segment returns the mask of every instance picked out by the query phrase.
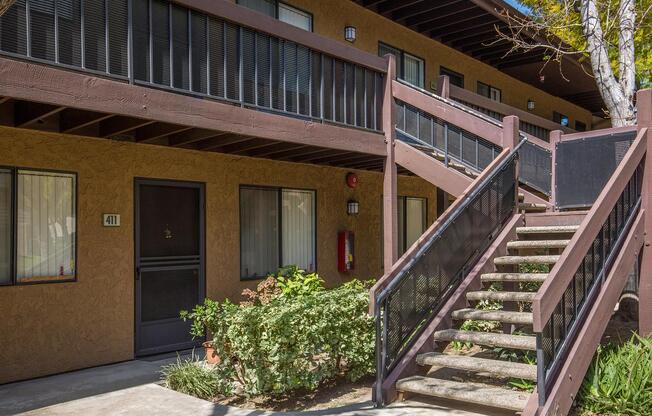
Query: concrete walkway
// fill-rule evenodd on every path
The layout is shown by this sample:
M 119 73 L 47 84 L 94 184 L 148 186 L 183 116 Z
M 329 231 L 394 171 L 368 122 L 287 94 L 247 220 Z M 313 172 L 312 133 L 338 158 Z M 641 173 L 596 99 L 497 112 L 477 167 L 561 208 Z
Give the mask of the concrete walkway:
M 265 415 L 306 416 L 331 415 L 354 416 L 495 416 L 501 413 L 483 413 L 470 408 L 465 411 L 453 411 L 441 404 L 410 401 L 395 404 L 383 409 L 374 409 L 370 401 L 327 410 L 296 412 L 268 412 L 218 405 L 170 390 L 159 385 L 159 371 L 162 366 L 176 360 L 176 355 L 148 360 L 138 360 L 83 370 L 0 386 L 0 416 L 21 414 L 37 416 L 64 415 L 104 416 L 121 415 L 148 416 L 152 415 L 179 416 L 183 415 L 204 416 L 261 416 Z

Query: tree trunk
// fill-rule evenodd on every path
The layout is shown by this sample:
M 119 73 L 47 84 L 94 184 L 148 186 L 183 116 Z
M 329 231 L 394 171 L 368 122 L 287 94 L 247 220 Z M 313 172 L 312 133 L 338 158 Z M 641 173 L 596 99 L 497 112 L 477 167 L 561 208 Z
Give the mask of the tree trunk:
M 635 70 L 634 63 L 634 53 L 633 36 L 635 15 L 634 0 L 621 0 L 621 33 L 619 37 L 620 74 L 621 82 L 616 79 L 612 69 L 598 11 L 595 0 L 582 0 L 580 9 L 583 32 L 586 38 L 592 68 L 598 89 L 609 112 L 613 126 L 617 127 L 635 124 L 635 115 L 633 103 Z M 624 34 L 622 28 L 626 29 Z

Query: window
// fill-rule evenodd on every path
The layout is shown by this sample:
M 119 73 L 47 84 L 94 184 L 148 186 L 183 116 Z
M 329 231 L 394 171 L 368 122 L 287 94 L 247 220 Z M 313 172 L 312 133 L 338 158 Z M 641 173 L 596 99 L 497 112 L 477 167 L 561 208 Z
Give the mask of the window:
M 568 116 L 562 114 L 555 111 L 553 111 L 553 121 L 563 126 L 569 126 L 569 120 Z
M 501 102 L 501 90 L 479 81 L 477 83 L 477 93 L 492 100 L 497 102 Z
M 311 14 L 291 6 L 285 3 L 274 0 L 238 0 L 238 4 L 251 9 L 275 18 L 279 20 L 308 31 L 312 31 L 312 21 L 313 19 Z
M 450 83 L 451 84 L 457 86 L 461 88 L 464 88 L 464 77 L 463 75 L 459 73 L 446 68 L 442 66 L 441 68 L 440 66 L 440 75 L 445 75 L 449 77 Z
M 578 131 L 586 131 L 586 124 L 580 121 L 576 120 L 575 123 L 575 130 Z
M 397 77 L 407 82 L 417 86 L 423 88 L 425 83 L 425 65 L 424 60 L 408 53 L 404 51 L 385 44 L 381 42 L 379 45 L 379 56 L 383 56 L 390 53 L 396 57 L 397 71 Z
M 399 246 L 399 253 L 402 254 L 424 233 L 427 227 L 427 200 L 422 198 L 399 196 L 398 203 L 398 224 Z
M 281 266 L 294 265 L 308 271 L 315 271 L 315 242 L 316 238 L 315 211 L 315 192 L 308 190 L 286 189 L 243 186 L 240 190 L 241 273 L 242 279 L 260 278 L 274 272 Z
M 1 169 L 0 174 L 0 284 L 44 282 L 73 280 L 75 276 L 76 242 L 76 175 L 72 174 L 18 169 Z

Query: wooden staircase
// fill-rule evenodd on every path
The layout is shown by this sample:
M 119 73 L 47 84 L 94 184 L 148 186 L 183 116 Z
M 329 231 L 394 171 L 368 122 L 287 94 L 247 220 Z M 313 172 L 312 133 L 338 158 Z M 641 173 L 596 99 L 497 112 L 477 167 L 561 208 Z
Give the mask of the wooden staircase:
M 516 227 L 516 238 L 507 243 L 505 253 L 494 258 L 493 263 L 494 271 L 481 274 L 482 290 L 470 290 L 465 293 L 468 307 L 454 310 L 450 316 L 457 327 L 434 332 L 436 351 L 419 354 L 415 362 L 424 373 L 397 380 L 396 389 L 402 396 L 415 394 L 515 411 L 523 411 L 528 401 L 531 392 L 508 387 L 511 379 L 536 383 L 537 371 L 534 361 L 537 340 L 531 331 L 533 316 L 530 305 L 540 284 L 545 281 L 550 267 L 557 261 L 578 226 L 557 226 Z M 463 329 L 462 324 L 468 320 L 497 323 L 493 332 L 485 332 Z M 473 344 L 469 354 L 461 354 L 453 348 L 454 344 Z M 509 361 L 503 357 L 510 359 L 528 357 L 527 362 Z M 486 308 L 488 302 L 492 307 Z

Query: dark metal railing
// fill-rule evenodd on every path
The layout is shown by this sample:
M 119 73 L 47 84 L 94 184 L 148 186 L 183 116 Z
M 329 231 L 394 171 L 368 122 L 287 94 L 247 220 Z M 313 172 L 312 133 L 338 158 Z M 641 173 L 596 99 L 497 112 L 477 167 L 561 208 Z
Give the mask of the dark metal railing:
M 554 186 L 556 191 L 554 204 L 556 209 L 574 209 L 591 207 L 629 148 L 636 136 L 636 130 L 623 132 L 609 133 L 598 136 L 590 133 L 586 136 L 570 140 L 565 139 L 555 144 L 556 169 Z
M 0 54 L 66 67 L 139 84 L 202 97 L 217 99 L 234 104 L 306 119 L 377 131 L 381 130 L 383 74 L 379 71 L 320 52 L 288 39 L 284 39 L 214 16 L 181 6 L 167 0 L 18 0 L 0 19 Z
M 446 121 L 418 109 L 399 100 L 395 100 L 396 110 L 396 122 L 397 138 L 418 147 L 439 152 L 444 158 L 444 162 L 447 166 L 450 160 L 463 164 L 476 173 L 482 171 L 502 151 L 502 147 L 480 137 Z M 521 148 L 519 182 L 547 195 L 551 195 L 551 186 L 552 156 L 551 151 L 527 140 Z M 471 115 L 482 118 L 498 126 L 502 126 L 501 122 L 492 119 L 488 120 L 480 114 L 467 111 Z M 403 83 L 419 90 L 418 88 L 404 82 Z M 438 99 L 444 99 L 431 94 Z
M 476 172 L 483 170 L 501 152 L 502 148 L 467 131 L 409 105 L 397 100 L 396 105 L 397 122 L 396 126 L 398 138 L 411 144 L 437 150 L 446 157 L 445 164 L 450 159 L 463 163 Z
M 580 329 L 584 326 L 587 315 L 594 305 L 595 300 L 609 273 L 612 265 L 618 254 L 629 229 L 640 208 L 644 166 L 642 161 L 637 167 L 610 212 L 586 253 L 579 267 L 574 274 L 551 316 L 545 323 L 541 332 L 536 333 L 538 378 L 537 388 L 541 406 L 545 404 L 550 386 L 556 378 L 570 348 L 573 344 Z
M 412 253 L 409 261 L 389 284 L 375 298 L 377 373 L 375 400 L 378 405 L 384 405 L 382 385 L 386 377 L 420 334 L 427 324 L 450 297 L 507 221 L 516 211 L 518 146 L 468 195 L 426 242 Z

